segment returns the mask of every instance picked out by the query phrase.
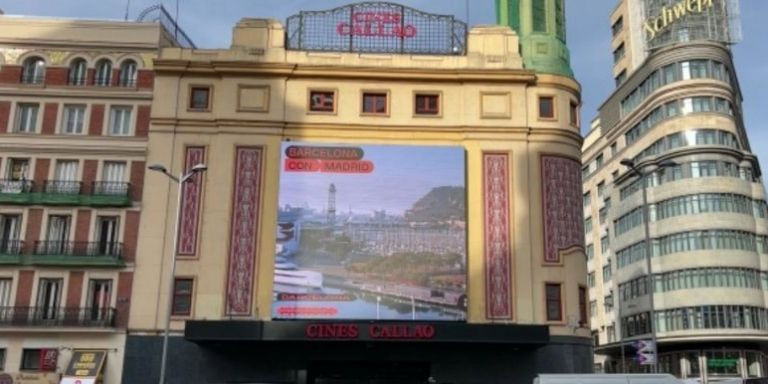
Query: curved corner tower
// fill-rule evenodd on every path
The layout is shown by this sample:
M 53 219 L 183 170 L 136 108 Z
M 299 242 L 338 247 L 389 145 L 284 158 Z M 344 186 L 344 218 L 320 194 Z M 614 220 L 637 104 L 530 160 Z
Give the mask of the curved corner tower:
M 495 0 L 496 8 L 497 23 L 509 26 L 518 33 L 525 67 L 539 72 L 555 74 L 573 77 L 573 72 L 570 65 L 570 55 L 566 43 L 565 6 L 565 0 Z
M 723 378 L 742 379 L 767 376 L 765 343 L 768 339 L 767 291 L 768 287 L 768 226 L 765 191 L 757 158 L 751 151 L 742 115 L 742 97 L 730 47 L 739 37 L 737 0 L 621 0 L 612 15 L 614 67 L 617 88 L 600 108 L 599 116 L 587 138 L 583 155 L 585 218 L 593 337 L 598 341 L 597 360 L 609 372 L 648 372 L 653 365 L 638 364 L 635 342 L 657 336 L 659 371 L 704 383 Z M 646 175 L 649 215 L 649 242 L 645 242 L 642 182 L 620 162 L 630 161 Z M 646 269 L 646 244 L 651 247 L 651 272 Z

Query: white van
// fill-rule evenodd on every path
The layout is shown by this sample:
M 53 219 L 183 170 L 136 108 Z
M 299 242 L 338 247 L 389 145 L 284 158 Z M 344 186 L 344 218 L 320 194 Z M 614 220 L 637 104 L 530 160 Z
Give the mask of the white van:
M 680 384 L 683 383 L 673 376 L 668 374 L 541 374 L 534 380 L 533 384 Z

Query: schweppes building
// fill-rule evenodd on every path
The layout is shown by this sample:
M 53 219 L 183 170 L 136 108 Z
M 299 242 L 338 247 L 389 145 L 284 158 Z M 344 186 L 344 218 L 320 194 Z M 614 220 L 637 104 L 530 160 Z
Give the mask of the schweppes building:
M 153 65 L 156 72 L 147 158 L 151 171 L 146 175 L 123 377 L 123 383 L 152 383 L 164 375 L 166 383 L 449 383 L 529 382 L 539 373 L 585 373 L 592 370 L 581 197 L 579 113 L 580 87 L 571 74 L 565 40 L 563 0 L 540 7 L 529 1 L 502 3 L 504 26 L 470 27 L 452 16 L 428 14 L 392 3 L 361 3 L 324 11 L 304 11 L 285 20 L 243 19 L 235 26 L 229 49 L 164 49 Z M 165 362 L 161 359 L 166 321 L 170 319 Z

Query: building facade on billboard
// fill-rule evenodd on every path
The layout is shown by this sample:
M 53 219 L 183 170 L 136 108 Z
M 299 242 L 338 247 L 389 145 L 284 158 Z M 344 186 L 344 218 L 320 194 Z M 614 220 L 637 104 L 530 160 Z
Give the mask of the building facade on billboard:
M 768 376 L 765 342 L 768 338 L 768 270 L 763 263 L 768 252 L 768 213 L 762 175 L 756 156 L 752 153 L 743 120 L 741 92 L 729 44 L 739 40 L 738 1 L 723 0 L 658 1 L 621 0 L 612 15 L 614 64 L 617 88 L 602 105 L 583 146 L 584 210 L 591 323 L 596 346 L 598 368 L 611 372 L 647 372 L 656 358 L 661 371 L 704 384 L 722 379 L 742 379 Z M 628 164 L 646 174 L 651 275 L 648 279 L 643 193 L 643 184 Z M 656 335 L 658 355 L 654 356 L 651 339 Z
M 95 375 L 102 377 L 104 383 L 120 383 L 139 224 L 153 82 L 152 60 L 163 46 L 178 46 L 165 24 L 151 21 L 112 21 L 63 19 L 0 15 L 0 373 L 0 382 L 57 384 L 71 359 L 84 349 L 97 350 L 103 361 Z M 163 15 L 169 21 L 166 11 L 156 7 L 149 16 Z
M 167 377 L 169 383 L 251 382 L 311 383 L 365 381 L 487 383 L 512 376 L 528 382 L 539 372 L 588 372 L 592 359 L 586 308 L 586 269 L 581 228 L 578 113 L 581 89 L 572 78 L 524 68 L 517 33 L 505 26 L 468 27 L 452 17 L 428 14 L 390 3 L 362 3 L 325 11 L 300 13 L 283 24 L 266 19 L 243 19 L 235 26 L 231 48 L 210 50 L 167 48 L 155 62 L 156 89 L 149 135 L 148 164 L 163 164 L 173 175 L 203 162 L 209 169 L 183 185 L 177 251 L 173 252 L 176 185 L 160 174 L 147 173 L 123 382 L 157 381 L 163 329 L 167 315 L 172 317 Z M 176 273 L 170 281 L 171 258 L 176 257 Z

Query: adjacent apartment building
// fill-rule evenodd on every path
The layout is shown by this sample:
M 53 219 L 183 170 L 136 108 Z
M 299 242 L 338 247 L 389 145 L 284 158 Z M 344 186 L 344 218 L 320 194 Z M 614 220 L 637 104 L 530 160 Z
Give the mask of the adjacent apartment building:
M 97 351 L 92 356 L 99 369 L 94 372 L 106 383 L 119 383 L 121 379 L 136 254 L 153 83 L 152 61 L 160 47 L 179 46 L 169 29 L 159 22 L 93 21 L 1 15 L 0 20 L 0 373 L 3 382 L 58 383 L 72 357 L 82 350 Z M 146 18 L 169 22 L 166 11 L 156 7 L 147 11 Z
M 449 15 L 433 15 L 390 3 L 358 3 L 326 11 L 304 11 L 285 20 L 243 19 L 234 27 L 231 47 L 219 49 L 164 48 L 154 67 L 156 73 L 147 162 L 154 169 L 145 178 L 123 378 L 124 383 L 156 382 L 163 366 L 167 383 L 274 383 L 431 382 L 492 383 L 512 377 L 527 383 L 539 372 L 589 372 L 592 366 L 582 225 L 579 123 L 580 88 L 563 58 L 564 24 L 562 1 L 547 1 L 548 7 L 534 7 L 526 0 L 512 15 L 520 33 L 506 26 L 471 27 Z M 532 18 L 537 19 L 535 34 L 544 45 L 530 67 L 519 47 L 522 36 L 534 33 Z M 171 322 L 166 362 L 161 360 L 166 320 Z M 554 72 L 542 65 L 554 59 Z
M 704 383 L 726 378 L 762 377 L 768 375 L 765 348 L 768 332 L 768 226 L 765 191 L 757 158 L 751 151 L 742 116 L 742 98 L 730 46 L 739 40 L 739 1 L 723 0 L 673 1 L 664 0 L 620 0 L 611 15 L 615 89 L 601 107 L 583 146 L 584 214 L 591 324 L 596 350 L 597 369 L 611 372 L 648 371 L 651 365 L 642 365 L 633 342 L 658 336 L 659 370 Z M 647 189 L 652 277 L 648 277 L 643 207 L 643 181 Z M 630 166 L 646 176 L 642 180 Z

